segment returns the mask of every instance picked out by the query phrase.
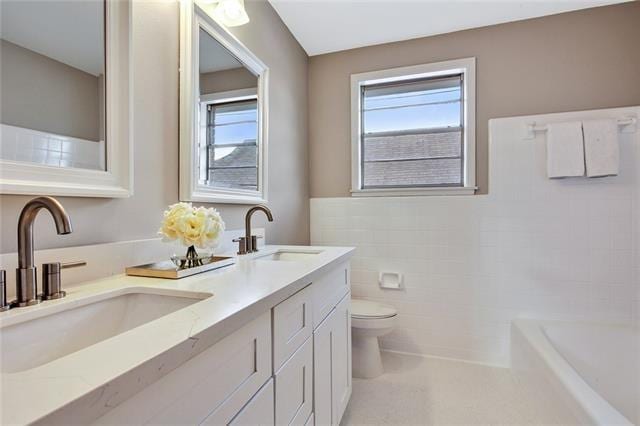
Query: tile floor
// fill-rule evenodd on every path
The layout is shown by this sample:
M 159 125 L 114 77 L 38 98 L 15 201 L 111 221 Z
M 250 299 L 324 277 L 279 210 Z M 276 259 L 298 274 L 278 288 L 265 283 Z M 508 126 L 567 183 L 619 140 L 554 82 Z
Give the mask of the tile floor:
M 576 421 L 552 400 L 546 398 L 521 384 L 509 369 L 491 367 L 449 360 L 422 357 L 383 352 L 383 360 L 386 371 L 382 376 L 371 380 L 354 379 L 352 396 L 341 425 L 462 425 L 494 424 L 507 425 L 525 425 L 572 424 Z

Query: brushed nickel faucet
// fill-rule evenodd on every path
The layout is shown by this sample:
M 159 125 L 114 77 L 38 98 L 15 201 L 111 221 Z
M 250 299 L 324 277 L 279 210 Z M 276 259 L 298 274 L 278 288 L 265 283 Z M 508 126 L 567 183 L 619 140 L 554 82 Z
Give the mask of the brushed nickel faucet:
M 16 300 L 12 302 L 11 307 L 21 307 L 33 305 L 40 302 L 37 292 L 37 268 L 34 263 L 33 232 L 33 223 L 39 211 L 44 208 L 50 212 L 53 218 L 58 235 L 69 234 L 72 232 L 72 226 L 68 215 L 62 205 L 55 199 L 51 197 L 39 197 L 33 199 L 26 204 L 21 212 L 18 223 L 18 267 L 16 270 Z
M 269 222 L 273 222 L 273 217 L 269 208 L 263 205 L 256 205 L 248 210 L 245 217 L 245 237 L 238 238 L 234 241 L 239 243 L 239 247 L 238 254 L 245 254 L 258 251 L 257 246 L 257 242 L 258 236 L 252 235 L 251 226 L 251 220 L 254 213 L 258 211 L 264 212 Z

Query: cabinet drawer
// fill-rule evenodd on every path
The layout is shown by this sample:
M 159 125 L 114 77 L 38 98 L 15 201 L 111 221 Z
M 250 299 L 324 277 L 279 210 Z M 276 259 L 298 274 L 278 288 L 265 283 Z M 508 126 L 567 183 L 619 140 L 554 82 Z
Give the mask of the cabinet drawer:
M 270 426 L 274 425 L 275 420 L 274 415 L 274 388 L 273 381 L 271 378 L 267 383 L 236 416 L 229 424 L 235 426 Z M 215 425 L 211 418 L 207 418 L 202 425 Z
M 205 419 L 214 424 L 227 423 L 232 419 L 271 376 L 271 330 L 270 311 L 265 313 L 177 368 L 104 415 L 96 422 L 103 424 L 199 424 Z
M 313 315 L 313 328 L 315 329 L 339 302 L 350 290 L 350 269 L 348 263 L 344 263 L 314 281 L 312 285 Z
M 312 412 L 313 372 L 313 349 L 312 340 L 310 337 L 294 354 L 284 365 L 275 376 L 275 388 L 276 392 L 275 403 L 275 421 L 278 426 L 287 425 L 304 425 Z
M 274 372 L 277 372 L 282 366 L 294 353 L 310 336 L 312 332 L 312 324 L 311 317 L 312 313 L 311 298 L 311 286 L 308 286 L 279 304 L 273 308 L 273 350 Z

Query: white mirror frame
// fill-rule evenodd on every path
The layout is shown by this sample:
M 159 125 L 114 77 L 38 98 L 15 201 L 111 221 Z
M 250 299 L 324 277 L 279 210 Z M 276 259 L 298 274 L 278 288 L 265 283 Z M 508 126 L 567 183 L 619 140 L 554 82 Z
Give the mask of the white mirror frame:
M 267 183 L 268 95 L 268 67 L 223 26 L 217 23 L 210 15 L 191 0 L 181 0 L 180 79 L 180 200 L 217 203 L 254 204 L 267 202 Z M 198 147 L 199 143 L 199 59 L 199 28 L 204 30 L 223 46 L 245 66 L 257 76 L 258 122 L 258 191 L 230 188 L 213 187 L 199 183 Z
M 131 132 L 132 128 L 131 47 L 131 0 L 105 0 L 106 56 L 106 171 L 57 167 L 0 159 L 0 194 L 46 195 L 88 197 L 123 198 L 133 195 L 133 146 Z

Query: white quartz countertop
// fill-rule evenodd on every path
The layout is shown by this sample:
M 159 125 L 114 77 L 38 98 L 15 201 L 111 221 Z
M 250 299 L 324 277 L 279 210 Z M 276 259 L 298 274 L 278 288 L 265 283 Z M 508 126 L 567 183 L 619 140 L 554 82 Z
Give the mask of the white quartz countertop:
M 1 424 L 30 424 L 48 416 L 47 423 L 72 411 L 78 424 L 91 421 L 258 316 L 287 298 L 338 264 L 347 261 L 353 254 L 354 248 L 297 246 L 265 246 L 260 252 L 239 257 L 235 265 L 177 280 L 138 277 L 119 275 L 93 281 L 67 289 L 67 297 L 26 308 L 14 309 L 0 314 L 0 331 L 12 325 L 86 304 L 88 298 L 96 301 L 133 290 L 148 291 L 178 290 L 186 292 L 207 293 L 212 296 L 165 316 L 45 364 L 23 371 L 1 375 Z M 258 258 L 279 251 L 310 251 L 319 253 L 301 261 L 266 261 Z

